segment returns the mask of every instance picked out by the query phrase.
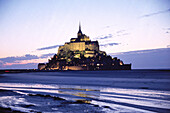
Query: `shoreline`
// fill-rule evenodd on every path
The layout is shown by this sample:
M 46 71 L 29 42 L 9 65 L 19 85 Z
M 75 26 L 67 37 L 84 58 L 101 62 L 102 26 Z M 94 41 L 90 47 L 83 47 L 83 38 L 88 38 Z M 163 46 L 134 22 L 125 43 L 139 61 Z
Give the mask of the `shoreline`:
M 3 69 L 1 70 L 0 68 L 0 74 L 13 73 L 23 73 L 38 72 L 63 72 L 76 71 L 74 72 L 81 71 L 164 71 L 162 72 L 166 71 L 164 72 L 170 72 L 170 69 L 139 69 L 125 70 L 45 70 L 31 69 Z

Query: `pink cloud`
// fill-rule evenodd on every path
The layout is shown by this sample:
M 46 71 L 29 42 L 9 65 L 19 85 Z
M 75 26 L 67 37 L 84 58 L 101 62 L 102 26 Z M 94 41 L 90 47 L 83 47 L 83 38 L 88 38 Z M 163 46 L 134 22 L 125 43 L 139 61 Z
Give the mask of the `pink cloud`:
M 39 59 L 26 60 L 22 60 L 18 61 L 18 60 L 12 63 L 7 63 L 9 62 L 4 63 L 3 66 L 9 66 L 14 65 L 18 64 L 16 65 L 21 64 L 35 63 L 46 62 L 47 62 L 47 58 L 41 58 Z

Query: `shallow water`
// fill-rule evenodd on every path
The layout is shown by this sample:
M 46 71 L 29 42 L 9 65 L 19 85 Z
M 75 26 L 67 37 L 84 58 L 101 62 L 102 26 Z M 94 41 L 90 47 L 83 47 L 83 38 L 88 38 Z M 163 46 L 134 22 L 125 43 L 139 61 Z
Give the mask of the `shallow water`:
M 170 72 L 166 71 L 157 71 L 139 70 L 137 71 L 78 71 L 56 72 L 46 72 L 28 73 L 8 74 L 4 74 L 0 75 L 0 107 L 6 108 L 10 108 L 14 110 L 25 112 L 53 112 L 62 113 L 69 112 L 67 113 L 100 112 L 107 113 L 113 112 L 117 113 L 122 112 L 169 112 L 170 110 Z

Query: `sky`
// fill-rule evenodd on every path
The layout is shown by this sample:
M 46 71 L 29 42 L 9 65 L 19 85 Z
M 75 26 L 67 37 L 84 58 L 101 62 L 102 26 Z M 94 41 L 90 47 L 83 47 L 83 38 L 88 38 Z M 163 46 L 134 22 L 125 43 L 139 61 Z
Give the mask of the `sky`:
M 100 45 L 100 49 L 113 57 L 117 57 L 124 61 L 124 63 L 132 63 L 132 68 L 135 69 L 170 69 L 170 60 L 167 59 L 170 54 L 170 0 L 0 0 L 0 69 L 30 68 L 37 68 L 37 64 L 41 62 L 48 62 L 49 58 L 56 54 L 60 45 L 64 45 L 65 42 L 69 42 L 71 38 L 76 38 L 80 21 L 81 24 L 82 32 L 91 38 L 91 40 L 98 40 Z

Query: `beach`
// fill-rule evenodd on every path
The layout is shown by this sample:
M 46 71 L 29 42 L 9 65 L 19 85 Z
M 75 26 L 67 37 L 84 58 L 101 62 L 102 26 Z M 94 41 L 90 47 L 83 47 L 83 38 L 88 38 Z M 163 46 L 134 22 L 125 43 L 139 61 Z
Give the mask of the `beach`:
M 148 112 L 170 112 L 170 75 L 170 71 L 166 70 L 115 70 L 111 71 L 71 71 L 49 72 L 41 72 L 19 73 L 9 73 L 0 74 L 0 109 L 5 110 L 9 112 L 17 111 L 18 112 L 46 112 L 69 113 L 81 113 L 85 112 L 98 113 L 104 113 L 135 112 L 139 112 L 143 113 Z

